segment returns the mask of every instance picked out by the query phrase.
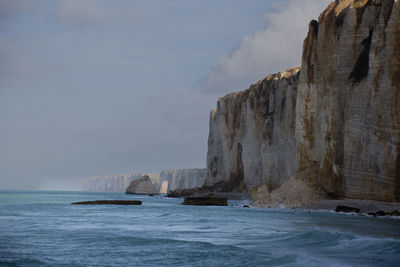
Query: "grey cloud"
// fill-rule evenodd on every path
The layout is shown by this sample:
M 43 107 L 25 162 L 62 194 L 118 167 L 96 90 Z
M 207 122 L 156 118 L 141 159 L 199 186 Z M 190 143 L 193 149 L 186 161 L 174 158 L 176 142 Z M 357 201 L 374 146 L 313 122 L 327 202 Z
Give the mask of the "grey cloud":
M 103 21 L 107 19 L 108 15 L 104 8 L 101 5 L 101 4 L 94 0 L 63 0 L 58 3 L 56 14 L 63 21 L 67 23 L 82 24 L 86 24 L 90 23 Z
M 266 25 L 265 29 L 246 35 L 242 40 L 239 46 L 230 53 L 232 54 L 220 57 L 213 69 L 207 76 L 204 82 L 204 90 L 210 92 L 216 92 L 225 93 L 244 89 L 248 88 L 249 84 L 255 82 L 268 74 L 277 72 L 300 65 L 301 61 L 301 56 L 302 42 L 306 35 L 309 21 L 317 17 L 322 10 L 326 7 L 330 0 L 291 0 L 283 5 L 276 6 L 275 11 L 265 15 Z

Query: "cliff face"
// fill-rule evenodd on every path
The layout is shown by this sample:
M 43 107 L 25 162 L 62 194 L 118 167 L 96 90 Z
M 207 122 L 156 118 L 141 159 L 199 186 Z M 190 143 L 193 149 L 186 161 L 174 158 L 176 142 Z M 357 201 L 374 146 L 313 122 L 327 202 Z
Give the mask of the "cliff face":
M 216 111 L 211 111 L 207 163 L 207 174 L 205 185 L 210 186 L 225 182 L 227 191 L 238 190 L 251 190 L 256 202 L 266 205 L 273 203 L 284 203 L 293 206 L 326 198 L 339 198 L 344 197 L 390 201 L 400 201 L 400 15 L 399 0 L 337 0 L 328 6 L 318 19 L 310 23 L 308 35 L 304 42 L 301 73 L 296 68 L 267 77 L 245 91 L 228 95 L 218 100 Z
M 277 188 L 286 178 L 294 173 L 296 169 L 295 118 L 297 87 L 299 75 L 299 68 L 294 68 L 277 74 L 271 75 L 251 86 L 248 90 L 228 95 L 218 100 L 216 110 L 211 112 L 210 119 L 210 129 L 208 143 L 206 186 L 211 186 L 217 183 L 225 183 L 225 191 L 245 191 L 265 183 L 271 189 Z
M 126 189 L 132 181 L 140 178 L 146 174 L 141 173 L 136 174 L 128 174 L 118 175 L 98 176 L 85 179 L 84 182 L 85 183 L 82 190 L 87 191 L 106 191 L 125 192 Z M 152 181 L 159 185 L 159 174 L 147 174 L 151 177 Z
M 180 189 L 190 189 L 198 187 L 201 187 L 204 183 L 205 178 L 206 174 L 206 169 L 179 169 L 175 170 L 163 170 L 160 174 L 160 183 L 166 185 L 163 193 L 167 193 L 168 191 Z
M 298 87 L 296 135 L 297 146 L 296 153 L 298 170 L 303 170 L 316 163 L 319 167 L 318 181 L 325 191 L 333 196 L 390 201 L 400 201 L 400 19 L 400 9 L 398 0 L 374 1 L 360 0 L 356 1 L 340 0 L 332 3 L 320 16 L 318 21 L 311 22 L 308 35 L 304 42 L 301 73 Z

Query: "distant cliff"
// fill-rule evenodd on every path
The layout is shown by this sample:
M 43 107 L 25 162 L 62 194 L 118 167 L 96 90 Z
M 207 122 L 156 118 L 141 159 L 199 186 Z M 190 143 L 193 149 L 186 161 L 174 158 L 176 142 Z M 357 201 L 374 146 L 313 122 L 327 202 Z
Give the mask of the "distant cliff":
M 191 189 L 197 187 L 201 187 L 204 183 L 206 173 L 206 169 L 172 169 L 170 170 L 164 170 L 159 174 L 139 173 L 131 174 L 100 176 L 88 178 L 84 180 L 84 186 L 81 190 L 90 191 L 106 191 L 125 192 L 132 181 L 137 180 L 146 175 L 148 175 L 155 186 L 156 186 L 157 190 L 161 190 L 160 193 L 167 193 L 168 191 L 180 189 Z
M 160 184 L 166 184 L 165 192 L 160 193 L 167 193 L 168 191 L 180 189 L 190 189 L 200 187 L 204 184 L 206 173 L 206 169 L 177 169 L 173 170 L 163 170 L 160 174 Z
M 140 178 L 145 175 L 149 175 L 154 182 L 159 186 L 159 174 L 152 174 L 138 173 L 136 174 L 127 174 L 117 175 L 99 176 L 88 178 L 84 180 L 84 185 L 82 190 L 87 191 L 107 191 L 124 192 L 132 181 Z
M 284 203 L 290 207 L 328 198 L 353 198 L 389 201 L 400 201 L 400 0 L 337 0 L 329 5 L 316 21 L 310 22 L 308 35 L 304 42 L 301 71 L 297 68 L 271 75 L 255 84 L 245 91 L 228 95 L 218 100 L 216 111 L 211 111 L 205 188 L 229 191 L 251 191 L 256 204 L 263 206 L 272 206 Z

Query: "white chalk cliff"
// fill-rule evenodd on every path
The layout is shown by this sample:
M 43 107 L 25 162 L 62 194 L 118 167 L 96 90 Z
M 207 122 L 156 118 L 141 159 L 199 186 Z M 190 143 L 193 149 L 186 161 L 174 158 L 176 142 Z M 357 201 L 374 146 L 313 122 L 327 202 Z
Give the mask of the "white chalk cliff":
M 160 174 L 160 183 L 166 185 L 166 191 L 161 193 L 166 193 L 173 190 L 182 189 L 190 189 L 203 186 L 205 180 L 206 174 L 206 169 L 175 169 L 173 170 L 163 170 Z
M 145 175 L 149 175 L 153 181 L 157 184 L 159 184 L 159 174 L 153 174 L 137 173 L 135 174 L 127 174 L 115 175 L 99 176 L 88 178 L 84 180 L 84 185 L 82 190 L 87 191 L 105 191 L 124 192 L 129 185 L 132 181 L 140 178 Z
M 302 66 L 268 76 L 244 91 L 227 95 L 218 100 L 216 110 L 211 112 L 205 185 L 209 190 L 240 191 L 252 191 L 255 203 L 261 206 L 275 206 L 283 203 L 291 207 L 329 198 L 353 198 L 400 202 L 400 0 L 336 0 L 330 4 L 317 21 L 312 21 L 303 47 Z

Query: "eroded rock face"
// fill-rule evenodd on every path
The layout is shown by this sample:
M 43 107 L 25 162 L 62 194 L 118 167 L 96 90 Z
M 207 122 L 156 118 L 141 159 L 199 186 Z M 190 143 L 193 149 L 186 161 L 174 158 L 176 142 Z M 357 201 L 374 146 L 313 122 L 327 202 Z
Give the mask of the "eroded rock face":
M 252 191 L 254 198 L 263 206 L 282 203 L 291 206 L 301 205 L 328 198 L 353 198 L 400 202 L 400 0 L 337 0 L 330 4 L 317 21 L 310 22 L 308 35 L 304 42 L 301 71 L 293 69 L 267 77 L 245 91 L 228 95 L 218 100 L 217 109 L 211 112 L 207 160 L 207 174 L 204 189 L 223 183 L 227 191 L 242 190 Z
M 325 191 L 333 196 L 388 201 L 400 201 L 400 19 L 400 9 L 398 0 L 369 1 L 365 0 L 352 1 L 340 0 L 332 3 L 320 16 L 318 21 L 311 22 L 308 35 L 304 42 L 301 74 L 298 89 L 296 114 L 297 169 L 303 170 L 316 163 L 320 165 L 318 179 Z
M 218 100 L 216 111 L 211 111 L 210 120 L 210 129 L 208 143 L 207 166 L 207 173 L 205 185 L 209 187 L 219 183 L 224 185 L 225 191 L 245 191 L 265 183 L 271 191 L 280 186 L 286 178 L 295 173 L 296 167 L 295 118 L 297 87 L 299 75 L 299 68 L 293 68 L 286 71 L 269 76 L 253 85 L 246 91 L 230 94 Z
M 163 170 L 160 174 L 160 183 L 165 185 L 165 182 L 167 182 L 167 188 L 165 193 L 173 190 L 182 189 L 190 189 L 200 187 L 204 184 L 206 173 L 206 169 L 177 169 L 173 170 Z
M 124 192 L 129 185 L 133 180 L 139 179 L 146 174 L 142 173 L 138 173 L 134 174 L 127 174 L 115 175 L 99 176 L 88 178 L 84 180 L 84 185 L 82 190 L 87 191 L 105 191 Z M 159 183 L 159 174 L 148 174 L 155 183 Z
M 314 164 L 314 166 L 299 172 L 289 177 L 277 188 L 273 190 L 269 190 L 267 186 L 264 184 L 258 187 L 252 189 L 251 194 L 255 206 L 264 207 L 278 207 L 283 204 L 287 207 L 296 207 L 306 205 L 310 203 L 317 202 L 325 200 L 329 197 L 326 192 L 319 183 L 317 178 L 318 172 L 318 166 Z
M 155 195 L 159 194 L 159 190 L 156 185 L 151 179 L 148 175 L 144 175 L 144 176 L 137 180 L 132 181 L 126 190 L 126 194 L 132 194 L 151 195 Z

